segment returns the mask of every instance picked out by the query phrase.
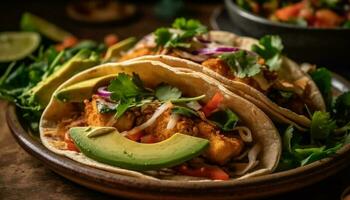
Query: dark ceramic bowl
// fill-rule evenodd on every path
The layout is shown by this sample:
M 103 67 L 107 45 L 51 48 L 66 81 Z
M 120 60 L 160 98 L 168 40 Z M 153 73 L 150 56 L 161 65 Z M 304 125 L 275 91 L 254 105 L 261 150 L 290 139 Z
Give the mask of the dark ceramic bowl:
M 268 34 L 276 34 L 282 37 L 285 47 L 285 51 L 288 56 L 298 61 L 309 62 L 328 67 L 349 66 L 350 71 L 350 29 L 340 28 L 327 29 L 304 27 L 284 23 L 274 22 L 260 16 L 258 16 L 242 9 L 235 4 L 234 0 L 225 0 L 226 9 L 232 22 L 244 35 L 257 38 L 261 37 Z

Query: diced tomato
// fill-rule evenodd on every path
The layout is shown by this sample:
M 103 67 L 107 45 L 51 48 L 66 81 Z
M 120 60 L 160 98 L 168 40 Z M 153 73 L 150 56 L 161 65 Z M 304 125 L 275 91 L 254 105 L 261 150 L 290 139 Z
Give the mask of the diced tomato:
M 104 39 L 104 43 L 109 47 L 117 43 L 119 40 L 118 36 L 115 34 L 109 34 L 107 35 L 106 35 Z
M 66 37 L 62 42 L 63 43 L 60 43 L 56 45 L 55 44 L 55 48 L 57 51 L 61 51 L 67 48 L 70 48 L 74 46 L 78 43 L 78 39 L 77 38 L 73 36 L 68 36 L 70 37 Z
M 344 19 L 336 13 L 331 10 L 327 9 L 320 9 L 322 10 L 318 10 L 315 15 L 315 20 L 314 25 L 315 27 L 328 28 L 336 27 L 340 25 Z
M 154 143 L 158 142 L 157 136 L 156 138 L 154 135 L 150 134 L 142 137 L 141 136 L 140 142 L 143 143 Z
M 305 6 L 305 2 L 303 1 L 301 2 L 284 7 L 280 9 L 279 9 L 274 13 L 276 17 L 280 20 L 285 21 L 291 20 L 292 18 L 296 18 L 300 12 L 304 7 Z
M 62 44 L 66 47 L 64 48 L 68 48 L 72 47 L 78 43 L 78 39 L 77 38 L 73 36 L 68 36 L 70 37 L 66 37 L 63 41 Z
M 229 175 L 223 170 L 220 168 L 216 166 L 204 166 L 197 168 L 191 168 L 186 165 L 182 165 L 178 167 L 177 166 L 177 171 L 182 174 L 189 176 L 200 177 L 205 177 L 214 180 L 227 180 L 229 179 Z
M 308 7 L 304 7 L 306 8 L 301 9 L 298 15 L 298 17 L 299 17 L 306 20 L 309 23 L 313 22 L 314 18 L 314 14 L 312 9 Z
M 70 138 L 69 133 L 68 131 L 65 133 L 64 140 L 67 146 L 67 150 L 73 151 L 80 152 L 80 151 L 76 146 L 72 139 Z
M 138 132 L 130 135 L 126 135 L 126 139 L 127 138 L 133 141 L 140 141 L 140 139 L 146 134 L 142 131 L 140 131 Z
M 203 113 L 206 115 L 204 116 L 208 116 L 219 107 L 220 103 L 223 101 L 224 97 L 220 92 L 217 92 L 207 103 L 202 109 Z

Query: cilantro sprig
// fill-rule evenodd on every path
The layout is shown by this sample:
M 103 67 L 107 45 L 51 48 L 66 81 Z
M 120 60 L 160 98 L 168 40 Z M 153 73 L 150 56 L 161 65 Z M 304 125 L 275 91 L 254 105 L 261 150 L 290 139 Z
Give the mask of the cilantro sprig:
M 184 18 L 177 18 L 173 23 L 171 28 L 159 28 L 154 32 L 155 38 L 155 40 L 158 46 L 162 46 L 166 48 L 190 48 L 191 46 L 191 40 L 194 36 L 206 33 L 208 31 L 206 26 L 202 25 L 198 20 L 191 19 L 187 20 Z
M 282 54 L 283 46 L 282 41 L 280 37 L 275 35 L 266 35 L 259 40 L 259 44 L 255 45 L 252 46 L 252 51 L 255 52 L 265 59 L 266 64 L 272 72 L 273 71 L 277 70 L 281 67 L 282 63 Z
M 230 69 L 234 75 L 240 78 L 251 77 L 257 74 L 261 71 L 261 67 L 262 67 L 258 62 L 258 57 L 255 55 L 243 50 L 242 50 L 232 53 L 225 53 L 220 55 L 219 58 L 220 59 L 226 62 Z

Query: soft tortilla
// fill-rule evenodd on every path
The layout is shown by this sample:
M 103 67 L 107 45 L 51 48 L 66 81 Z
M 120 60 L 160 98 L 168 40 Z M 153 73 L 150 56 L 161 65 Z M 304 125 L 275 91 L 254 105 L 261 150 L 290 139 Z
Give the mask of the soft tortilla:
M 246 100 L 229 91 L 216 80 L 205 75 L 188 69 L 174 68 L 158 61 L 150 61 L 145 60 L 141 61 L 105 64 L 80 73 L 71 78 L 57 89 L 56 92 L 65 87 L 81 81 L 110 74 L 117 74 L 121 72 L 129 74 L 135 72 L 139 74 L 146 86 L 153 87 L 162 82 L 166 82 L 179 88 L 183 93 L 192 96 L 204 94 L 208 95 L 204 101 L 208 101 L 209 97 L 213 96 L 219 89 L 224 96 L 223 104 L 232 109 L 252 132 L 254 138 L 263 148 L 259 155 L 259 165 L 252 172 L 245 174 L 242 178 L 261 175 L 273 172 L 277 165 L 281 154 L 281 140 L 278 132 L 269 118 L 258 108 L 253 104 Z M 58 154 L 63 155 L 86 165 L 128 176 L 151 179 L 160 178 L 175 180 L 198 180 L 198 178 L 182 176 L 157 176 L 158 172 L 152 171 L 142 173 L 111 166 L 97 162 L 88 158 L 81 153 L 60 149 L 59 144 L 63 142 L 57 137 L 55 137 L 55 131 L 58 121 L 76 110 L 74 104 L 61 102 L 53 97 L 42 115 L 40 123 L 40 135 L 42 143 L 50 150 Z
M 272 118 L 282 123 L 292 124 L 298 129 L 303 130 L 311 125 L 310 119 L 302 115 L 300 115 L 288 109 L 281 107 L 272 101 L 266 96 L 254 88 L 244 83 L 228 79 L 207 68 L 203 67 L 199 64 L 192 61 L 175 57 L 164 55 L 149 55 L 131 59 L 131 62 L 138 60 L 157 60 L 167 64 L 173 67 L 177 67 L 188 68 L 198 72 L 201 72 L 218 80 L 227 86 L 231 91 L 255 104 Z M 291 82 L 295 82 L 299 80 L 306 79 L 306 84 L 309 89 L 304 91 L 306 92 L 304 98 L 312 105 L 311 109 L 325 111 L 325 104 L 322 95 L 310 76 L 305 73 L 300 69 L 299 65 L 287 57 L 283 57 L 282 67 L 278 72 L 279 77 L 284 80 Z M 210 31 L 209 36 L 212 40 L 222 44 L 241 48 L 242 49 L 250 50 L 252 45 L 258 43 L 258 41 L 251 38 L 238 36 L 229 32 L 219 31 Z M 142 41 L 137 45 L 140 46 Z

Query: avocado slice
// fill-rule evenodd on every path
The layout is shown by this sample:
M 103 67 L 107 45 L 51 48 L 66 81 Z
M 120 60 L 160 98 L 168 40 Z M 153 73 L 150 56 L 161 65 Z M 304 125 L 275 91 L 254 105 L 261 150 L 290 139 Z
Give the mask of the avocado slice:
M 88 157 L 100 162 L 111 165 L 127 169 L 140 171 L 149 170 L 154 170 L 178 165 L 199 155 L 209 146 L 209 140 L 204 139 L 177 133 L 168 139 L 158 143 L 150 144 L 144 144 L 135 142 L 128 139 L 121 135 L 117 130 L 111 131 L 109 127 L 73 127 L 68 131 L 71 137 L 82 153 Z
M 86 80 L 69 86 L 62 89 L 55 94 L 55 98 L 56 98 L 61 101 L 66 102 L 81 102 L 85 99 L 87 99 L 91 97 L 94 91 L 98 87 L 108 83 L 108 81 L 109 81 L 116 77 L 116 75 L 112 74 L 114 75 L 108 75 L 91 79 Z
M 60 84 L 61 84 L 77 73 L 94 66 L 99 63 L 99 58 L 96 53 L 86 49 L 80 51 L 73 57 L 57 70 L 47 78 L 38 83 L 37 85 L 28 91 L 26 95 L 32 96 L 32 101 L 38 103 L 41 107 L 46 107 L 50 100 L 51 96 Z
M 114 58 L 116 58 L 120 57 L 121 52 L 130 49 L 136 43 L 137 39 L 134 37 L 130 37 L 128 38 L 123 40 L 115 44 L 108 48 L 106 54 L 104 58 L 105 61 L 108 61 Z

